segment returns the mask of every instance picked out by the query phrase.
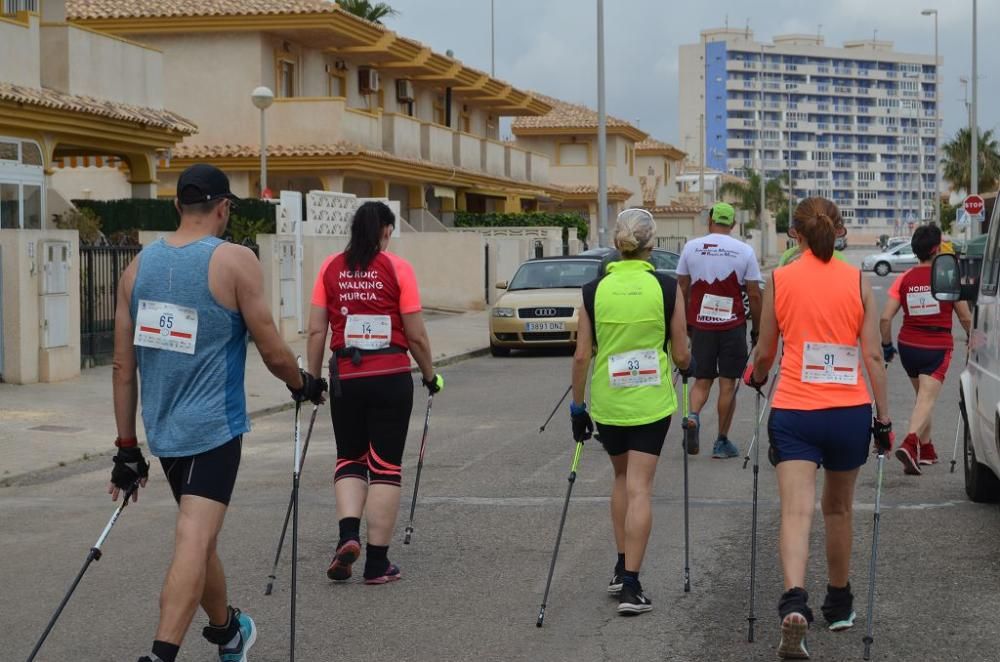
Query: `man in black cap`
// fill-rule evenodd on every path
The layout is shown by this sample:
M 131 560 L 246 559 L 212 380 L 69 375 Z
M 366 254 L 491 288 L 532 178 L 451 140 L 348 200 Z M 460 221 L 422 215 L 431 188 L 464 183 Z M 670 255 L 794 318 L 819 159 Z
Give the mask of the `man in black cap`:
M 248 331 L 268 369 L 286 384 L 296 401 L 324 402 L 325 381 L 300 370 L 290 347 L 280 338 L 264 296 L 261 265 L 250 249 L 221 240 L 236 198 L 223 171 L 202 163 L 185 170 L 178 181 L 176 205 L 180 215 L 178 231 L 147 246 L 122 274 L 117 296 L 113 382 L 118 451 L 108 489 L 114 500 L 136 483 L 145 486 L 149 466 L 142 454 L 136 436 L 136 412 L 141 375 L 142 415 L 150 452 L 158 457 L 178 507 L 173 559 L 160 596 L 160 621 L 151 652 L 139 662 L 173 662 L 200 603 L 209 619 L 203 636 L 217 646 L 220 662 L 246 662 L 246 652 L 257 638 L 254 620 L 229 605 L 223 568 L 215 546 L 234 487 L 241 456 L 242 435 L 250 430 L 245 397 L 244 380 Z

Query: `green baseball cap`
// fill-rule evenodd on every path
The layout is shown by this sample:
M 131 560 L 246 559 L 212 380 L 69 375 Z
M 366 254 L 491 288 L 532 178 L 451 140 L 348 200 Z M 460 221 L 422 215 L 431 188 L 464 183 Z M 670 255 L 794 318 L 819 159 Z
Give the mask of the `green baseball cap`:
M 725 202 L 718 202 L 711 208 L 710 217 L 713 222 L 719 225 L 733 225 L 735 213 L 733 206 Z

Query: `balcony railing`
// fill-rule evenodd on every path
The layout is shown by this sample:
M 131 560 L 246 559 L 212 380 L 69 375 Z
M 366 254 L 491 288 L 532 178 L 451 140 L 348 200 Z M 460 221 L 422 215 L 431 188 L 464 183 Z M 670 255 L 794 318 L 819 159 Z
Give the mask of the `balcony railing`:
M 38 5 L 40 0 L 0 0 L 0 14 L 7 16 L 13 16 L 20 12 L 24 11 L 37 13 L 39 10 Z

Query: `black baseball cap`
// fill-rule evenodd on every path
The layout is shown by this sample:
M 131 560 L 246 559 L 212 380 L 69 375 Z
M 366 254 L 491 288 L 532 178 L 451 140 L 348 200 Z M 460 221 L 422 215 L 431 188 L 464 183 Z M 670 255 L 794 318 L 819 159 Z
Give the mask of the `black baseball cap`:
M 189 167 L 183 171 L 178 180 L 177 187 L 177 200 L 182 205 L 195 204 L 225 198 L 235 203 L 241 200 L 230 191 L 230 185 L 228 177 L 219 169 L 209 164 L 200 163 Z

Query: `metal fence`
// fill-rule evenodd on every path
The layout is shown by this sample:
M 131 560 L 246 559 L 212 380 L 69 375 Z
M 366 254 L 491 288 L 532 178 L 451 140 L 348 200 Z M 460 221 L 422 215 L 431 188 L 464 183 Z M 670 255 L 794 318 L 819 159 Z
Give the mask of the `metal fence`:
M 16 15 L 19 11 L 38 12 L 38 0 L 2 0 L 0 7 L 2 15 L 12 16 Z
M 121 274 L 132 260 L 141 251 L 141 246 L 80 246 L 81 326 L 81 359 L 84 366 L 108 363 L 112 357 L 117 287 Z

